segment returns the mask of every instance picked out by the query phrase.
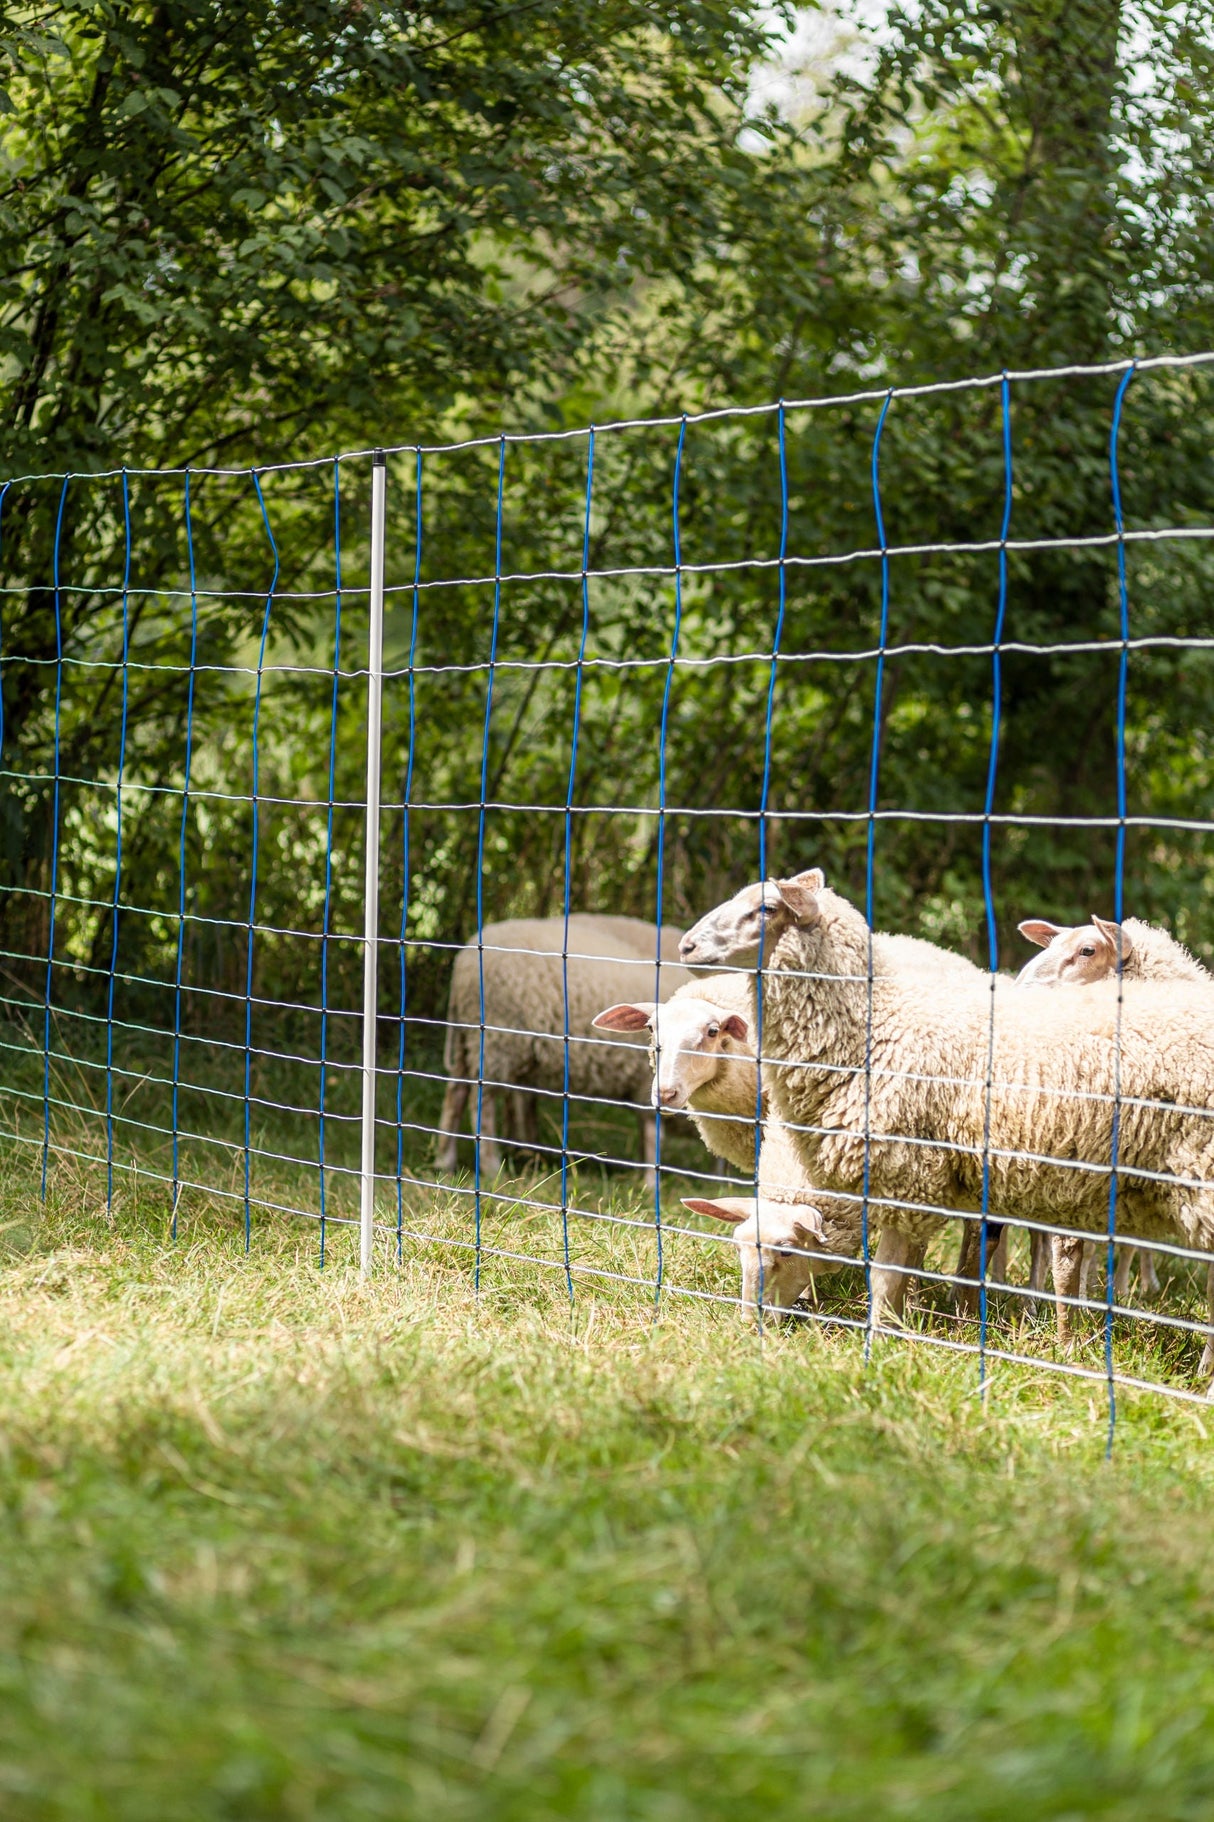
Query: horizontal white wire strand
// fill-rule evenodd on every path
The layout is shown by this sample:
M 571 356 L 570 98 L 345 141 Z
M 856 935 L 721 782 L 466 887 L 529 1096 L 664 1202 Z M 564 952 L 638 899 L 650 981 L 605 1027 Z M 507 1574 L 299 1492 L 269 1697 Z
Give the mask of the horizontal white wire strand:
M 687 413 L 610 420 L 602 424 L 550 431 L 500 432 L 435 444 L 407 441 L 373 446 L 344 453 L 248 467 L 171 467 L 152 470 L 122 467 L 96 471 L 47 471 L 12 477 L 10 484 L 79 478 L 92 481 L 122 477 L 244 476 L 273 474 L 332 467 L 337 463 L 369 460 L 381 447 L 385 454 L 443 454 L 481 447 L 573 441 L 588 437 L 592 428 L 597 436 L 625 430 L 670 427 L 807 410 L 816 410 L 895 399 L 927 397 L 1000 386 L 1005 379 L 1011 383 L 1120 374 L 1132 369 L 1138 372 L 1199 367 L 1214 361 L 1214 350 L 1185 354 L 1165 354 L 1092 364 L 1073 363 L 1057 367 L 1007 370 L 985 376 L 888 386 L 802 399 L 780 400 L 753 406 L 725 406 Z

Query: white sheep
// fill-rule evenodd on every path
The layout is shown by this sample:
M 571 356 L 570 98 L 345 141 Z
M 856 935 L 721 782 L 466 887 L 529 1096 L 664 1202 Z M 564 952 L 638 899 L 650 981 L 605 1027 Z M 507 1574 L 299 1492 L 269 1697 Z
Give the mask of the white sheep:
M 688 1112 L 709 1152 L 753 1174 L 755 1121 L 757 1106 L 756 1054 L 751 1032 L 754 1010 L 753 972 L 748 969 L 695 976 L 659 1007 L 651 999 L 608 1007 L 593 1020 L 598 1029 L 648 1033 L 654 1070 L 652 1097 L 654 1108 Z M 923 939 L 879 932 L 874 938 L 874 969 L 884 974 L 915 967 L 951 978 L 986 979 L 969 960 Z M 760 1116 L 767 1111 L 765 1093 Z
M 1038 918 L 1020 922 L 1019 931 L 1043 951 L 1024 966 L 1017 977 L 1017 986 L 1092 985 L 1116 974 L 1119 954 L 1124 977 L 1128 979 L 1185 980 L 1211 986 L 1214 977 L 1167 931 L 1137 919 L 1127 919 L 1121 924 L 1094 916 L 1090 924 L 1081 926 L 1060 926 Z
M 692 978 L 660 1006 L 651 1000 L 618 1003 L 599 1013 L 593 1022 L 597 1029 L 647 1033 L 652 1070 L 651 1101 L 656 1111 L 687 1111 L 708 1151 L 748 1174 L 753 1173 L 757 1086 L 756 1053 L 750 1037 L 753 993 L 751 978 L 744 971 Z
M 909 1248 L 938 1232 L 945 1210 L 975 1210 L 987 1158 L 991 1201 L 1003 1220 L 1031 1219 L 1044 1201 L 1067 1227 L 1101 1232 L 1107 1218 L 1114 1107 L 1118 1106 L 1119 1213 L 1134 1239 L 1177 1238 L 1209 1255 L 1214 1250 L 1214 1092 L 1214 1004 L 1182 983 L 1110 982 L 1065 996 L 998 990 L 993 1052 L 989 1055 L 992 987 L 938 982 L 912 972 L 870 979 L 870 932 L 861 914 L 813 874 L 751 886 L 703 918 L 682 941 L 684 960 L 698 966 L 754 966 L 764 945 L 765 1056 L 773 1107 L 787 1126 L 819 1203 L 841 1198 L 857 1216 L 867 1170 L 872 1222 L 881 1229 L 872 1281 L 875 1319 L 900 1316 Z M 1202 1367 L 1214 1367 L 1213 1334 Z
M 1207 986 L 1214 984 L 1214 977 L 1166 930 L 1134 918 L 1121 924 L 1094 915 L 1089 925 L 1063 927 L 1040 918 L 1021 921 L 1019 931 L 1042 949 L 1017 975 L 1017 985 L 1039 987 L 1088 985 L 1116 976 L 1119 958 L 1126 979 L 1184 980 Z M 1073 1288 L 1080 1302 L 1088 1301 L 1089 1277 L 1096 1244 L 1034 1231 L 1029 1284 L 1032 1291 L 1044 1290 L 1048 1254 L 1052 1250 L 1056 1265 L 1056 1288 L 1061 1299 L 1063 1285 Z M 1114 1299 L 1121 1305 L 1128 1299 L 1131 1266 L 1136 1258 L 1144 1295 L 1157 1296 L 1161 1288 L 1151 1251 L 1122 1246 L 1118 1249 L 1114 1281 Z M 1060 1326 L 1067 1326 L 1069 1305 L 1058 1302 Z
M 800 1159 L 788 1132 L 775 1117 L 763 1123 L 757 1196 L 684 1197 L 685 1207 L 731 1225 L 742 1268 L 742 1302 L 744 1306 L 790 1310 L 814 1276 L 836 1271 L 847 1263 L 851 1235 L 845 1214 L 840 1225 L 840 1204 L 819 1207 L 808 1199 L 812 1194 Z
M 660 1007 L 649 1001 L 609 1007 L 593 1021 L 598 1028 L 622 1031 L 649 1030 L 654 1076 L 652 1092 L 654 1107 L 668 1112 L 686 1110 L 708 1151 L 753 1176 L 757 1080 L 755 1050 L 749 1034 L 755 993 L 751 971 L 737 970 L 693 979 Z M 972 962 L 927 940 L 899 934 L 874 934 L 874 970 L 887 975 L 907 968 L 923 970 L 938 978 L 986 979 Z M 743 1252 L 751 1244 L 752 1198 L 743 1216 L 739 1199 L 724 1197 L 700 1208 L 720 1219 L 747 1222 L 738 1237 Z M 976 1225 L 966 1224 L 957 1270 L 962 1279 L 972 1279 L 979 1266 L 979 1232 Z M 1006 1265 L 1007 1236 L 995 1229 L 987 1267 L 998 1276 Z M 958 1290 L 958 1304 L 966 1310 L 977 1302 L 973 1283 L 965 1283 Z M 812 1186 L 801 1172 L 797 1190 L 802 1197 L 812 1197 Z M 916 1249 L 913 1269 L 922 1268 L 924 1248 Z M 760 1115 L 766 1120 L 768 1109 L 765 1090 Z M 760 1162 L 760 1183 L 766 1167 Z
M 656 1145 L 655 1120 L 648 1099 L 650 1074 L 646 1046 L 626 1036 L 607 1039 L 593 1031 L 593 1015 L 608 1000 L 618 1000 L 655 987 L 658 928 L 638 920 L 574 913 L 569 918 L 569 955 L 564 964 L 565 918 L 509 920 L 484 926 L 482 937 L 484 984 L 484 1055 L 480 1163 L 487 1176 L 501 1169 L 496 1096 L 515 1091 L 526 1137 L 536 1140 L 534 1117 L 527 1118 L 536 1091 L 560 1095 L 564 1085 L 565 974 L 568 980 L 569 1082 L 571 1096 L 631 1103 L 638 1108 L 647 1181 L 652 1184 Z M 480 973 L 477 942 L 469 941 L 456 955 L 449 995 L 444 1057 L 448 1080 L 440 1121 L 437 1168 L 454 1170 L 458 1129 L 479 1073 L 481 1036 Z M 664 926 L 659 991 L 665 997 L 691 977 L 675 960 L 679 932 Z

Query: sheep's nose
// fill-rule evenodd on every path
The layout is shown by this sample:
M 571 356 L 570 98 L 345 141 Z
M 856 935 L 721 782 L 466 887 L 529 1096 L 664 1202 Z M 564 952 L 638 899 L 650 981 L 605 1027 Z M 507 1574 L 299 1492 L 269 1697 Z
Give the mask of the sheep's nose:
M 689 934 L 682 937 L 679 944 L 679 953 L 685 959 L 690 959 L 698 947 L 698 941 Z
M 679 1099 L 679 1091 L 677 1087 L 661 1087 L 658 1092 L 659 1105 L 668 1106 L 677 1103 Z

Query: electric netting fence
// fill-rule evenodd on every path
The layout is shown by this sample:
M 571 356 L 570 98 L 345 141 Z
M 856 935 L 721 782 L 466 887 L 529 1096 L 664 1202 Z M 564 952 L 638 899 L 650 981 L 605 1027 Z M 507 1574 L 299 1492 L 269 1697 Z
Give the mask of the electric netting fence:
M 871 1338 L 879 1238 L 901 1208 L 940 1217 L 927 1255 L 893 1267 L 918 1283 L 901 1333 L 993 1363 L 1027 1362 L 1107 1384 L 1145 1385 L 1193 1398 L 1211 1254 L 1180 1231 L 1140 1233 L 1125 1216 L 1119 986 L 1105 1221 L 1076 1227 L 1048 1206 L 1003 1223 L 991 1126 L 1002 990 L 1017 920 L 1064 911 L 1090 889 L 1115 921 L 1137 912 L 1200 944 L 1214 829 L 1203 717 L 1213 524 L 1151 453 L 1203 422 L 1206 355 L 1030 373 L 358 454 L 278 467 L 17 477 L 1 488 L 5 1132 L 10 1161 L 45 1197 L 58 1172 L 98 1182 L 116 1219 L 132 1181 L 161 1185 L 174 1228 L 199 1206 L 229 1206 L 252 1245 L 262 1219 L 312 1220 L 321 1261 L 335 1227 L 359 1230 L 362 1270 L 422 1251 L 482 1280 L 501 1261 L 557 1275 L 569 1297 L 608 1281 L 645 1295 L 738 1300 L 738 1252 L 728 1232 L 688 1214 L 684 1199 L 754 1198 L 770 1094 L 747 1056 L 767 1056 L 772 1014 L 753 982 L 729 1057 L 748 1089 L 749 1168 L 710 1153 L 676 1096 L 654 1111 L 654 1019 L 607 1031 L 590 1022 L 611 1004 L 653 1008 L 688 981 L 710 1002 L 713 982 L 680 966 L 679 935 L 746 884 L 818 866 L 875 930 L 908 927 L 979 964 L 990 986 L 979 1192 L 969 1206 L 937 1205 L 911 1175 L 899 1196 L 874 1194 L 869 1162 L 892 1137 L 873 1126 L 875 974 L 869 943 L 863 1060 L 805 1059 L 863 1080 L 863 1172 L 850 1251 L 803 1245 L 813 1276 L 793 1315 Z M 1089 1315 L 1073 1353 L 1055 1348 L 1053 1298 L 1028 1258 L 1032 1234 L 1098 1248 L 1063 1300 Z M 1153 1308 L 1117 1269 L 1137 1236 L 1140 1292 L 1156 1265 L 1163 1283 Z M 1125 459 L 1135 399 L 1152 389 L 1150 421 Z M 719 1031 L 690 1060 L 711 1073 Z

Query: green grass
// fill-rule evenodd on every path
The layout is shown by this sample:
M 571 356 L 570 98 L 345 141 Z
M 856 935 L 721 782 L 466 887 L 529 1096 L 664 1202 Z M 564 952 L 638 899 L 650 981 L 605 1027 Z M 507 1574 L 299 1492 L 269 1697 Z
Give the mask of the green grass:
M 971 1360 L 904 1343 L 879 1343 L 866 1369 L 855 1337 L 804 1324 L 763 1339 L 729 1306 L 671 1296 L 659 1310 L 636 1286 L 584 1279 L 571 1312 L 562 1274 L 487 1255 L 477 1299 L 465 1250 L 417 1240 L 361 1283 L 348 1230 L 333 1231 L 323 1273 L 311 1224 L 262 1219 L 247 1257 L 236 1213 L 190 1200 L 174 1246 L 160 1186 L 125 1182 L 109 1220 L 96 1175 L 60 1164 L 45 1211 L 12 1159 L 0 1212 L 0 1812 L 6 1819 L 387 1818 L 696 1822 L 703 1817 L 1196 1819 L 1214 1814 L 1214 1454 L 1205 1410 L 1124 1394 L 1114 1461 L 1105 1463 L 1102 1391 L 1031 1369 L 998 1370 L 984 1408 Z M 649 1269 L 648 1234 L 578 1222 L 576 1256 Z M 729 1289 L 729 1254 L 671 1240 L 671 1276 Z M 534 1217 L 504 1201 L 487 1210 L 488 1239 L 539 1238 Z M 467 1210 L 429 1206 L 433 1230 L 467 1237 Z

